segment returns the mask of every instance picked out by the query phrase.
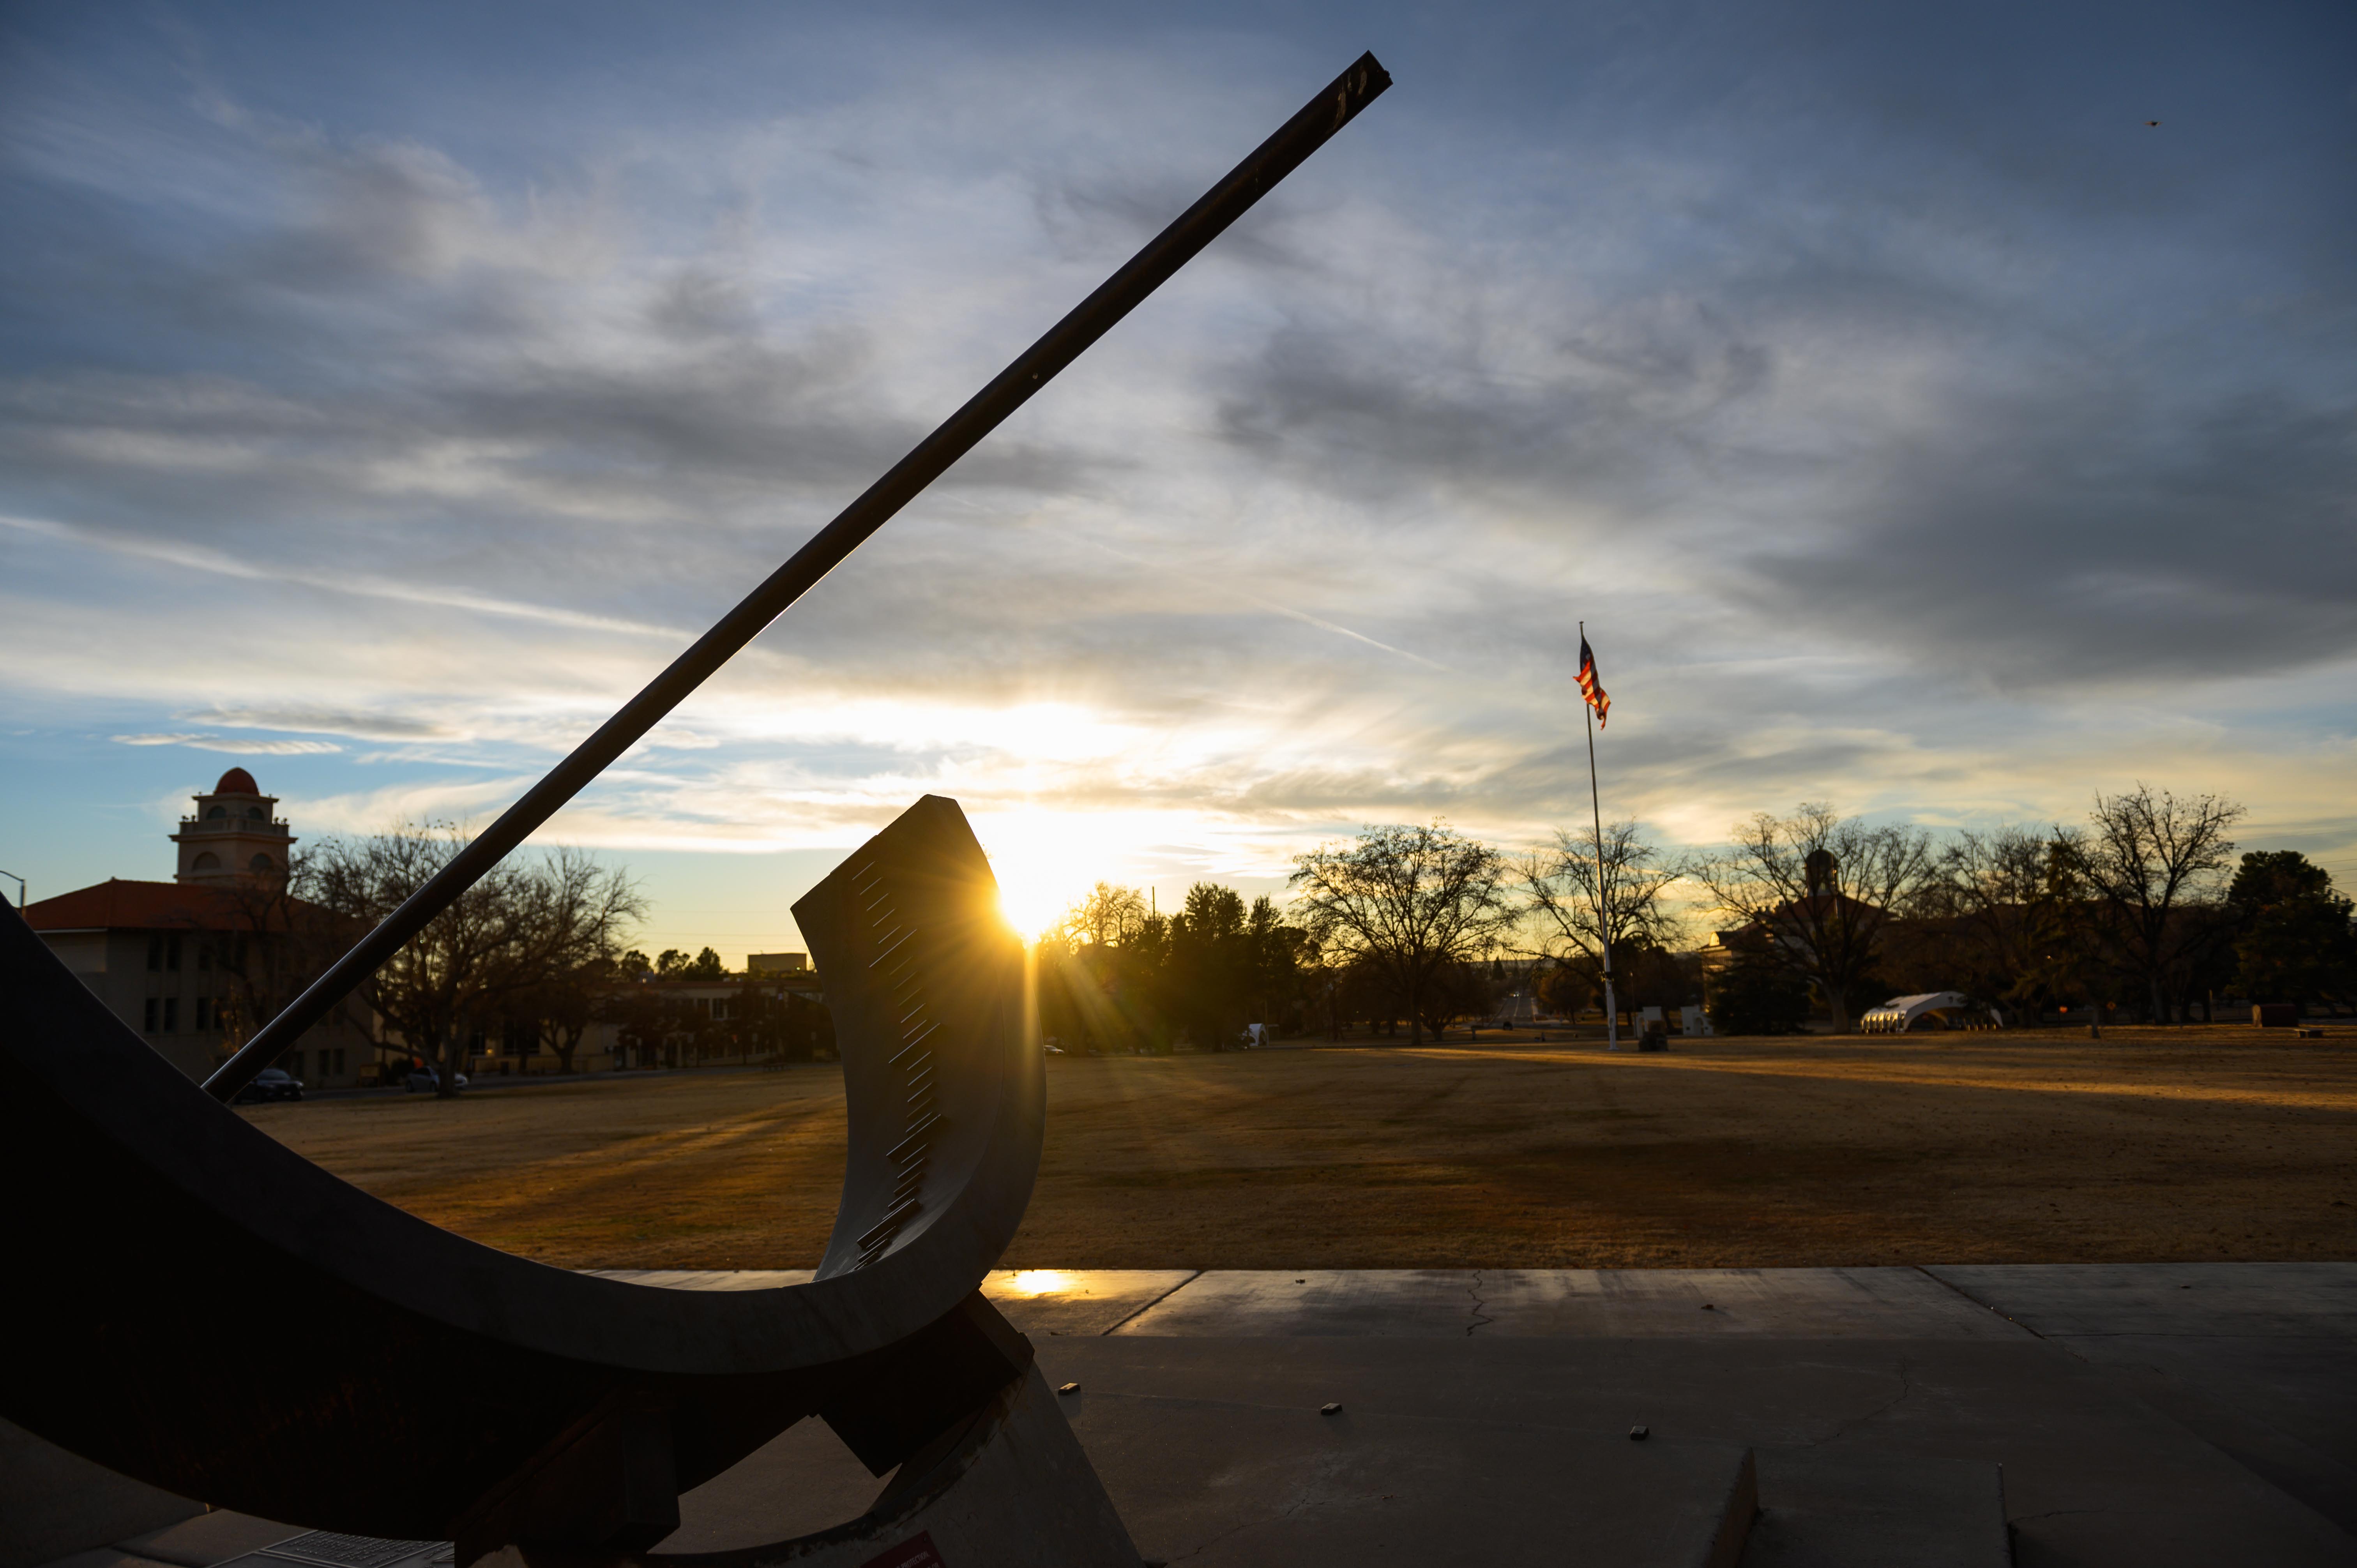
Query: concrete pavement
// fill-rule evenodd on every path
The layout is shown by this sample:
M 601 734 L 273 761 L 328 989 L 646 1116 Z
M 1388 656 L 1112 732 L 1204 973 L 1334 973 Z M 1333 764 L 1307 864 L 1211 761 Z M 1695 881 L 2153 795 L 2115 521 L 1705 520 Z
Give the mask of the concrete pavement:
M 1600 1542 L 1620 1562 L 1676 1561 L 1675 1528 L 1708 1514 L 1741 1452 L 1753 1455 L 1760 1510 L 1742 1559 L 1747 1564 L 2073 1563 L 2357 1563 L 2357 1264 L 2171 1264 L 1695 1271 L 1000 1271 L 984 1288 L 1035 1344 L 1049 1382 L 1081 1385 L 1061 1405 L 1148 1558 L 1195 1563 L 1449 1562 L 1568 1554 Z M 669 1552 L 750 1545 L 856 1517 L 879 1487 L 821 1423 L 804 1423 L 687 1498 Z M 230 1516 L 210 1516 L 224 1557 L 180 1541 L 203 1521 L 156 1530 L 154 1495 L 124 1491 L 138 1527 L 93 1537 L 86 1516 L 62 1534 L 0 1540 L 0 1568 L 28 1568 L 76 1544 L 102 1546 L 73 1568 L 216 1568 L 253 1547 Z M 670 1288 L 749 1289 L 808 1278 L 808 1273 L 626 1273 Z M 42 1456 L 21 1443 L 5 1450 L 10 1487 Z
M 984 1289 L 1036 1343 L 1050 1376 L 1085 1385 L 1072 1419 L 1086 1445 L 1119 1448 L 1098 1398 L 1310 1402 L 1340 1397 L 1429 1419 L 1611 1434 L 1648 1416 L 1662 1434 L 1755 1445 L 1764 1511 L 1752 1542 L 1754 1563 L 1887 1561 L 1842 1532 L 1941 1496 L 1952 1518 L 2002 1469 L 2006 1511 L 2022 1563 L 2357 1562 L 2357 1263 L 2234 1263 L 1684 1271 L 999 1271 Z M 822 1431 L 795 1432 L 799 1466 L 824 1470 L 833 1443 Z M 845 1474 L 826 1507 L 862 1503 L 873 1480 Z M 1442 1350 L 1444 1341 L 1533 1341 L 1517 1352 Z M 677 1276 L 647 1282 L 726 1289 L 734 1276 Z M 1329 1341 L 1424 1340 L 1416 1348 L 1355 1350 Z M 1130 1509 L 1117 1463 L 1105 1473 L 1117 1501 Z

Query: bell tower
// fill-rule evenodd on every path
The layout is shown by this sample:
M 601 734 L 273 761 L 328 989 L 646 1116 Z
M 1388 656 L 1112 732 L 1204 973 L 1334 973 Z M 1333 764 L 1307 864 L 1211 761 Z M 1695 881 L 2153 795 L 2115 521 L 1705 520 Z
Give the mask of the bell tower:
M 195 795 L 196 814 L 181 820 L 180 831 L 169 836 L 179 848 L 176 881 L 185 884 L 221 882 L 252 875 L 284 875 L 294 839 L 287 823 L 274 817 L 277 798 L 262 795 L 252 775 L 242 768 L 231 768 L 222 775 L 211 791 Z

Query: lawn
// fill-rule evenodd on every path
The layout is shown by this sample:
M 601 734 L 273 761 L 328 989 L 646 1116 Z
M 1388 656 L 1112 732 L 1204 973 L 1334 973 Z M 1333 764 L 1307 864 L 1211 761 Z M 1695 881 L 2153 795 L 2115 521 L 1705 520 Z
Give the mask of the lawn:
M 1609 1055 L 1595 1044 L 1379 1046 L 1157 1058 L 1049 1058 L 1048 1145 L 1027 1222 L 1003 1262 L 1016 1267 L 1675 1267 L 2088 1261 L 2357 1259 L 2357 1038 L 2307 1043 L 2243 1027 L 2112 1031 L 2102 1042 L 2060 1034 L 1679 1042 L 1668 1055 Z M 510 1251 L 566 1266 L 773 1268 L 813 1265 L 831 1226 L 844 1148 L 840 1079 L 832 1066 L 619 1079 L 479 1092 L 455 1103 L 391 1095 L 246 1108 L 244 1114 L 298 1152 L 421 1217 Z

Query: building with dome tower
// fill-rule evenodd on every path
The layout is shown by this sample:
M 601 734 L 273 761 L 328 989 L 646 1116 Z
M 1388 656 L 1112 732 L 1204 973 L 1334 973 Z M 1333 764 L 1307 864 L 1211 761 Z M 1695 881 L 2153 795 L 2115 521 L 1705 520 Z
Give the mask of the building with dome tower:
M 295 839 L 287 824 L 274 816 L 278 798 L 263 795 L 249 771 L 234 767 L 224 772 L 210 792 L 195 796 L 197 813 L 182 819 L 179 832 L 169 836 L 180 847 L 176 881 L 182 884 L 225 883 L 243 876 L 285 875 Z
M 296 836 L 246 768 L 229 768 L 168 839 L 177 846 L 177 868 L 171 881 L 113 879 L 29 904 L 22 912 L 27 922 L 113 1012 L 184 1073 L 200 1080 L 230 1056 L 233 1042 L 289 1001 L 298 983 L 326 961 L 315 948 L 339 944 L 318 909 L 289 896 L 285 883 Z M 376 1078 L 381 1057 L 404 1054 L 386 1047 L 382 1025 L 363 1004 L 349 998 L 275 1063 L 312 1088 L 344 1087 Z

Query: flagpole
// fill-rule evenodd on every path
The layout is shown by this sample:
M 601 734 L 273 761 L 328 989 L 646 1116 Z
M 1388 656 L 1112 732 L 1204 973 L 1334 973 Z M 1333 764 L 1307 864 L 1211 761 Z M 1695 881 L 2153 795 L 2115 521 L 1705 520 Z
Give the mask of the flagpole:
M 1583 698 L 1591 779 L 1591 804 L 1595 835 L 1598 873 L 1597 902 L 1602 958 L 1609 1050 L 1618 1051 L 1617 1010 L 1610 963 L 1609 900 L 1600 824 L 1600 795 L 1598 786 L 1594 743 L 1595 719 L 1593 704 Z M 1578 623 L 1582 647 L 1586 646 L 1583 619 Z

